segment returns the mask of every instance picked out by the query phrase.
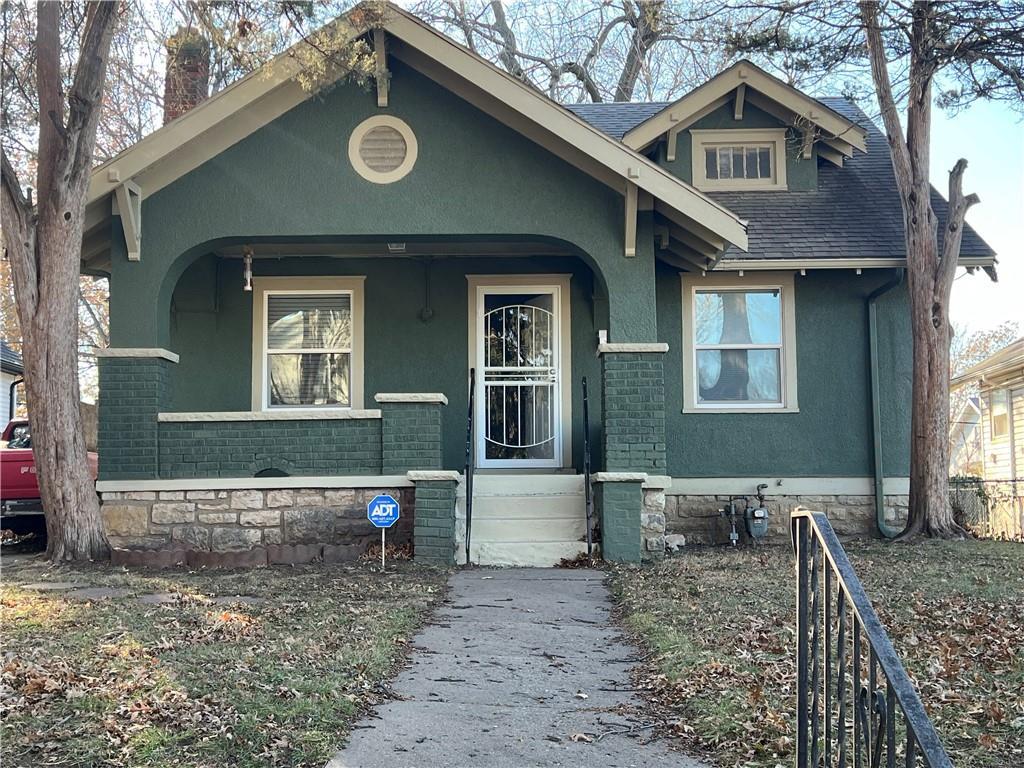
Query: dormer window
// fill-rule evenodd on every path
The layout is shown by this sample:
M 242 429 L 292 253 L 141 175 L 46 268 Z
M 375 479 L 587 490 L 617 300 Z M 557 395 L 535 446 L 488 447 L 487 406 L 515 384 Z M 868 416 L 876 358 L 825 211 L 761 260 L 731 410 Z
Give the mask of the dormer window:
M 690 130 L 693 146 L 693 184 L 699 189 L 712 191 L 719 190 L 786 190 L 785 159 L 785 129 L 724 130 Z

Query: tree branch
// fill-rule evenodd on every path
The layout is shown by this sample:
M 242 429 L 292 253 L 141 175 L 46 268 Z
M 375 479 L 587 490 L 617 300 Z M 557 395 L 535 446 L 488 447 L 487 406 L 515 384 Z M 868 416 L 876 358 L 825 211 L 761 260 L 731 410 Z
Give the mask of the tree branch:
M 507 21 L 501 0 L 492 0 L 490 6 L 495 19 L 494 28 L 501 38 L 499 42 L 500 48 L 498 56 L 502 64 L 512 76 L 524 82 L 529 82 L 523 69 L 516 58 L 519 48 L 515 35 Z
M 881 114 L 890 146 L 897 184 L 904 199 L 909 199 L 912 176 L 911 163 L 904 133 L 900 121 L 887 66 L 884 43 L 878 21 L 878 0 L 861 0 L 860 11 L 866 34 L 869 59 Z
M 36 85 L 40 116 L 39 125 L 38 162 L 36 184 L 36 199 L 39 206 L 46 205 L 53 191 L 54 168 L 64 143 L 64 128 L 63 121 L 64 107 L 60 61 L 59 17 L 61 4 L 55 0 L 46 0 L 39 3 L 37 8 Z
M 0 221 L 2 225 L 4 244 L 14 280 L 18 289 L 17 298 L 19 306 L 28 311 L 27 317 L 34 313 L 38 303 L 38 266 L 35 249 L 35 217 L 31 203 L 25 196 L 6 151 L 0 148 Z
M 959 159 L 949 174 L 949 185 L 948 208 L 940 262 L 934 290 L 934 302 L 944 303 L 949 297 L 959 259 L 965 216 L 970 207 L 980 202 L 979 196 L 975 194 L 963 195 L 962 181 L 967 165 L 966 159 Z

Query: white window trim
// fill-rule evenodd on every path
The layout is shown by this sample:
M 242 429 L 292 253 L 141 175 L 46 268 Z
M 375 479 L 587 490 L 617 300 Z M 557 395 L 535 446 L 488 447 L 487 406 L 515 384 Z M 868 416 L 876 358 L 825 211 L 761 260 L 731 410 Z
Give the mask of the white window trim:
M 789 272 L 759 272 L 748 276 L 717 274 L 700 275 L 685 273 L 681 274 L 682 305 L 683 413 L 798 413 L 794 274 Z M 782 316 L 782 349 L 780 357 L 782 404 L 739 403 L 732 405 L 718 403 L 701 405 L 697 401 L 697 376 L 694 309 L 696 291 L 713 289 L 776 290 L 780 291 L 780 305 Z
M 412 170 L 418 155 L 418 142 L 410 126 L 404 121 L 391 115 L 374 115 L 359 123 L 353 130 L 348 143 L 348 156 L 353 169 L 364 179 L 377 184 L 391 184 L 403 178 Z M 359 153 L 359 148 L 364 136 L 375 128 L 383 126 L 393 128 L 404 138 L 407 149 L 406 156 L 400 165 L 391 171 L 383 172 L 377 171 L 366 165 Z
M 752 190 L 787 190 L 786 165 L 786 129 L 779 129 L 718 129 L 690 130 L 692 145 L 692 171 L 693 185 L 700 190 L 735 191 Z M 705 145 L 742 145 L 744 144 L 773 144 L 774 179 L 707 179 L 704 151 Z
M 252 409 L 259 412 L 270 411 L 278 412 L 315 410 L 322 411 L 359 410 L 364 409 L 364 390 L 363 385 L 364 365 L 364 276 L 346 277 L 257 277 L 253 279 L 252 389 Z M 315 294 L 329 294 L 348 293 L 351 297 L 352 319 L 352 345 L 350 355 L 350 404 L 346 406 L 270 406 L 268 402 L 266 339 L 266 315 L 268 295 L 282 293 Z

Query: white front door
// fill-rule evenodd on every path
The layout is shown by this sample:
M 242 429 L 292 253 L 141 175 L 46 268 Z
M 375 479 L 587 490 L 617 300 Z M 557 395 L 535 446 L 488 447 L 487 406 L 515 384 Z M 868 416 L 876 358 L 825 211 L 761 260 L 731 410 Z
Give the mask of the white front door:
M 563 298 L 561 285 L 503 285 L 477 286 L 475 327 L 476 349 L 476 465 L 482 468 L 561 467 L 563 458 L 562 411 L 562 304 Z

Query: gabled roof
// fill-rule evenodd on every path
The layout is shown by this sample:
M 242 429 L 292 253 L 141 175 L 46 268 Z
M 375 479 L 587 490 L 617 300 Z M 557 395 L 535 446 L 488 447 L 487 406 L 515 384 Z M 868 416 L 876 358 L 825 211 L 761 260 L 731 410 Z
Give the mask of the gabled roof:
M 24 372 L 22 357 L 12 348 L 6 342 L 0 341 L 0 368 L 3 372 L 18 375 Z
M 1000 381 L 1006 379 L 1019 378 L 1024 379 L 1024 337 L 1021 337 L 953 379 L 950 387 L 957 387 L 969 382 L 981 380 L 990 380 Z
M 730 243 L 742 249 L 747 246 L 746 223 L 735 214 L 642 155 L 585 122 L 576 115 L 425 24 L 415 16 L 389 3 L 379 25 L 398 44 L 389 50 L 448 87 L 458 88 L 462 97 L 472 100 L 471 91 L 483 93 L 477 104 L 498 104 L 492 114 L 625 195 L 630 188 L 649 195 L 685 226 L 719 243 Z M 93 172 L 88 197 L 83 258 L 102 249 L 103 242 L 89 243 L 90 236 L 104 238 L 106 229 L 103 224 L 111 212 L 111 196 L 130 181 L 133 193 L 144 199 L 311 96 L 294 81 L 301 68 L 293 48 L 101 165 Z M 346 39 L 354 39 L 370 31 L 357 24 L 359 5 L 332 23 Z M 126 192 L 121 200 L 131 201 Z
M 628 130 L 623 136 L 623 143 L 635 149 L 643 149 L 667 133 L 680 130 L 732 99 L 738 100 L 740 110 L 745 99 L 763 109 L 779 114 L 791 123 L 797 119 L 811 123 L 819 134 L 817 138 L 845 157 L 851 157 L 853 149 L 866 151 L 864 129 L 824 103 L 807 95 L 763 70 L 746 59 L 735 64 Z
M 708 193 L 748 221 L 748 247 L 745 252 L 729 247 L 722 256 L 718 268 L 788 268 L 804 266 L 809 262 L 849 266 L 900 266 L 906 256 L 901 204 L 891 163 L 889 145 L 883 133 L 855 104 L 842 97 L 821 97 L 819 102 L 864 129 L 866 151 L 846 160 L 841 168 L 829 163 L 819 164 L 817 189 L 808 192 L 790 191 L 783 194 L 774 191 L 726 192 Z M 612 135 L 625 133 L 651 116 L 648 103 L 601 103 L 569 106 L 573 111 Z M 965 266 L 988 266 L 995 263 L 994 252 L 968 223 L 963 232 L 960 263 Z M 947 201 L 933 189 L 932 204 L 944 233 Z

